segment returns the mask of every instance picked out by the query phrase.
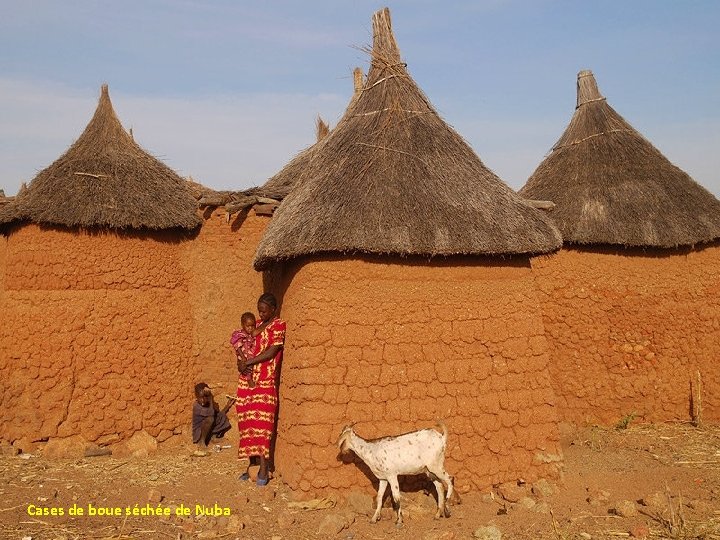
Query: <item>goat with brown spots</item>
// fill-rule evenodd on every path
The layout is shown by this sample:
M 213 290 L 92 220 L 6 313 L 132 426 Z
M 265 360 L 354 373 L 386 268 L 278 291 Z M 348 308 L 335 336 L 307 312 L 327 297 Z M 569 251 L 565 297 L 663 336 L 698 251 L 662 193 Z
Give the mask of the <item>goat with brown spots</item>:
M 397 475 L 408 475 L 425 474 L 431 479 L 437 490 L 438 508 L 434 518 L 450 517 L 448 502 L 453 493 L 453 478 L 445 471 L 444 462 L 448 432 L 444 423 L 437 423 L 442 430 L 442 435 L 433 429 L 425 429 L 401 435 L 371 440 L 365 440 L 354 432 L 352 424 L 343 428 L 338 440 L 338 446 L 341 454 L 352 450 L 364 462 L 379 481 L 375 512 L 370 521 L 374 523 L 379 520 L 383 497 L 389 483 L 392 495 L 397 505 L 397 514 L 396 525 L 400 526 L 402 522 L 401 497 Z M 447 487 L 447 496 L 444 495 Z

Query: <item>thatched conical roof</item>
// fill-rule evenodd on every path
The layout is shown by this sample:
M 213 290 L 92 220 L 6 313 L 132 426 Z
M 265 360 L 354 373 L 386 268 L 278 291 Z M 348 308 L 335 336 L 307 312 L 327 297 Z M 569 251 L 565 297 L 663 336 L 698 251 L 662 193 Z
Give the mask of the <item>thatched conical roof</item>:
M 107 85 L 103 85 L 98 106 L 92 119 L 80 137 L 62 156 L 36 176 L 22 196 L 16 201 L 21 218 L 37 223 L 71 226 L 144 229 L 195 228 L 202 222 L 197 215 L 197 204 L 188 187 L 186 181 L 168 167 L 142 149 L 124 129 L 114 111 L 109 97 Z
M 0 226 L 7 224 L 11 222 L 16 219 L 17 215 L 15 210 L 14 197 L 9 197 L 5 196 L 4 190 L 0 189 Z
M 299 153 L 277 173 L 273 176 L 264 184 L 257 189 L 264 196 L 279 200 L 284 199 L 288 194 L 294 185 L 296 181 L 309 162 L 313 152 L 321 141 L 328 135 L 330 130 L 328 125 L 318 116 L 316 123 L 316 142 Z
M 577 107 L 568 127 L 553 148 L 552 152 L 539 166 L 519 193 L 529 198 L 551 200 L 557 205 L 550 215 L 562 232 L 565 243 L 596 244 L 665 248 L 694 245 L 720 238 L 720 201 L 667 159 L 611 107 L 600 93 L 591 71 L 581 71 L 578 75 Z
M 389 10 L 385 8 L 374 14 L 371 66 L 363 89 L 339 123 L 314 151 L 295 186 L 278 209 L 257 249 L 255 268 L 262 268 L 275 261 L 315 253 L 371 253 L 426 256 L 468 254 L 526 254 L 552 251 L 561 245 L 561 236 L 550 220 L 539 211 L 531 208 L 484 165 L 468 145 L 438 115 L 408 73 L 403 63 L 391 29 Z
M 216 196 L 219 192 L 200 183 L 190 176 L 185 179 L 187 187 L 193 197 L 197 200 L 210 196 L 212 197 Z
M 288 194 L 301 174 L 307 166 L 314 151 L 319 148 L 319 144 L 330 132 L 329 126 L 318 116 L 316 127 L 316 142 L 312 145 L 299 152 L 293 159 L 263 185 L 259 189 L 264 196 L 280 200 L 284 199 Z M 364 80 L 362 69 L 356 67 L 353 72 L 354 92 L 347 110 L 351 110 L 353 103 L 360 94 L 363 88 Z

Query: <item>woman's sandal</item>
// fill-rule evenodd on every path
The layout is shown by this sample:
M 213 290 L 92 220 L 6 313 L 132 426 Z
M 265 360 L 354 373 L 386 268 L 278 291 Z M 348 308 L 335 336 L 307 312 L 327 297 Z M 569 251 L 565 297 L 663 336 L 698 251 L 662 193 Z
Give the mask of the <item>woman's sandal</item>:
M 244 472 L 239 476 L 239 480 L 244 481 L 248 481 L 250 478 L 250 476 L 248 472 Z

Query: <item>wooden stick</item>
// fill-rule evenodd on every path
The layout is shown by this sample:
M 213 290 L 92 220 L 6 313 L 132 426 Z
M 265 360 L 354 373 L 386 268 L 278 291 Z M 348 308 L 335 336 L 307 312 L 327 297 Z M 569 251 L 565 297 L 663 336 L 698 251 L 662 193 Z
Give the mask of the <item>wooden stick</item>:
M 232 215 L 247 208 L 251 206 L 257 202 L 257 197 L 253 196 L 248 196 L 236 201 L 228 202 L 225 206 L 225 211 Z
M 354 96 L 356 96 L 362 91 L 364 84 L 364 75 L 362 69 L 357 67 L 353 70 L 354 92 Z
M 574 522 L 585 519 L 623 519 L 623 517 L 618 515 L 613 514 L 605 515 L 601 515 L 583 514 L 569 520 L 572 522 Z
M 256 205 L 253 207 L 256 215 L 269 216 L 273 216 L 274 212 L 278 205 L 277 202 L 273 204 L 266 204 Z
M 428 164 L 417 155 L 397 149 L 385 146 L 375 145 L 367 143 L 361 142 L 355 142 L 354 144 L 358 145 L 367 146 L 367 147 L 396 152 L 402 154 L 403 154 L 416 159 L 426 165 Z
M 691 376 L 690 384 L 691 388 L 691 424 L 696 428 L 701 426 L 702 422 L 702 384 L 700 372 L 696 370 L 695 380 L 693 381 Z
M 695 423 L 696 427 L 700 427 L 702 423 L 702 385 L 701 374 L 698 369 L 696 372 L 696 398 L 695 398 L 697 406 L 696 407 L 696 416 Z
M 102 174 L 98 174 L 79 172 L 75 172 L 72 174 L 80 176 L 86 176 L 95 178 L 99 179 L 100 178 L 108 178 L 111 176 L 109 175 Z
M 107 469 L 106 469 L 108 472 L 119 468 L 127 464 L 129 462 L 127 461 L 123 461 L 125 462 L 121 462 L 121 463 Z
M 554 202 L 550 201 L 537 200 L 525 199 L 526 204 L 532 207 L 537 209 L 550 210 L 554 209 L 556 205 Z
M 257 202 L 261 204 L 274 204 L 279 205 L 281 201 L 271 198 L 258 196 L 257 198 Z
M 228 201 L 229 197 L 220 195 L 218 196 L 202 196 L 197 203 L 201 206 L 221 206 L 225 205 Z

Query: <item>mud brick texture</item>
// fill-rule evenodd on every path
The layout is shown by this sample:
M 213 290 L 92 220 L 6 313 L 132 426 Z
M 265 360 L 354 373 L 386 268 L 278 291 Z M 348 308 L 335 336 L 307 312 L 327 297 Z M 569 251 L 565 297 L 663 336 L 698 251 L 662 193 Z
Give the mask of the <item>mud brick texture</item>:
M 126 439 L 141 429 L 161 441 L 188 430 L 193 385 L 201 379 L 214 386 L 216 394 L 234 391 L 237 372 L 228 339 L 242 311 L 253 309 L 263 287 L 262 276 L 253 270 L 251 263 L 255 248 L 268 220 L 249 213 L 228 224 L 222 211 L 207 216 L 201 231 L 191 235 L 183 232 L 135 232 L 87 231 L 23 225 L 0 237 L 0 401 L 0 438 L 7 440 L 60 438 L 80 434 L 89 441 Z
M 720 356 L 720 247 L 712 245 L 692 250 L 564 249 L 553 255 L 533 258 L 532 265 L 538 288 L 547 340 L 550 347 L 550 373 L 562 419 L 575 424 L 597 423 L 611 425 L 631 416 L 640 421 L 690 420 L 691 386 L 701 372 L 703 420 L 720 421 L 720 371 L 716 365 Z
M 538 298 L 528 258 L 501 262 L 483 259 L 427 263 L 398 259 L 356 259 L 316 258 L 288 268 L 282 311 L 288 325 L 285 362 L 283 367 L 276 457 L 277 467 L 290 486 L 304 493 L 343 489 L 356 485 L 370 485 L 362 466 L 338 460 L 337 438 L 343 425 L 354 422 L 357 433 L 369 439 L 433 426 L 438 418 L 446 423 L 450 432 L 445 465 L 461 489 L 479 488 L 520 478 L 530 481 L 542 477 L 556 477 L 561 458 L 554 396 L 548 369 L 549 357 Z

